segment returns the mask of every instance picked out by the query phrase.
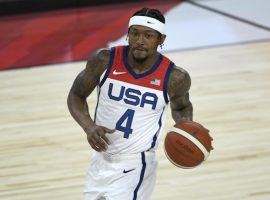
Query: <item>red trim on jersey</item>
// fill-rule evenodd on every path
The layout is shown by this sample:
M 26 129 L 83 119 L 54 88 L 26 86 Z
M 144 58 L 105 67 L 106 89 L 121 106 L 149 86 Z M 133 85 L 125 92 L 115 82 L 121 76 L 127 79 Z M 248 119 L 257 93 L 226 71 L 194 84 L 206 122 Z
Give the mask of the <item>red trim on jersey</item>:
M 157 68 L 152 73 L 139 78 L 136 78 L 129 72 L 124 63 L 124 51 L 126 47 L 124 46 L 116 46 L 115 49 L 114 61 L 108 77 L 112 79 L 121 81 L 136 85 L 137 85 L 154 89 L 163 91 L 164 82 L 166 73 L 171 62 L 168 58 L 162 55 L 161 54 L 162 58 L 161 62 Z

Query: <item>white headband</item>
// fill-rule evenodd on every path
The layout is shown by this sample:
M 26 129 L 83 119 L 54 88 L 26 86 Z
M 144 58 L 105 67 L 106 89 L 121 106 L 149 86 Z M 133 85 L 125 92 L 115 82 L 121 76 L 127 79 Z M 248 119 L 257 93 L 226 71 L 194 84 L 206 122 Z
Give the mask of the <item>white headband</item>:
M 165 34 L 165 24 L 156 19 L 150 17 L 144 16 L 133 16 L 132 18 L 131 16 L 129 23 L 129 27 L 131 27 L 133 25 L 139 25 L 148 27 L 153 29 L 157 31 L 162 34 Z

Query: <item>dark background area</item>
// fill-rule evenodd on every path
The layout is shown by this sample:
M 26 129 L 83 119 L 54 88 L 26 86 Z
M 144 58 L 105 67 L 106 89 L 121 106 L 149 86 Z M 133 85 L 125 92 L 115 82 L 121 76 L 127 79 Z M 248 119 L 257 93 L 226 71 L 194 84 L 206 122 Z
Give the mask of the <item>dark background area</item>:
M 80 7 L 84 6 L 108 4 L 117 3 L 127 3 L 130 1 L 124 0 L 0 0 L 0 15 L 9 15 L 22 13 L 33 12 L 37 12 L 49 10 L 68 8 L 75 7 Z M 142 2 L 145 0 L 136 0 L 136 2 Z

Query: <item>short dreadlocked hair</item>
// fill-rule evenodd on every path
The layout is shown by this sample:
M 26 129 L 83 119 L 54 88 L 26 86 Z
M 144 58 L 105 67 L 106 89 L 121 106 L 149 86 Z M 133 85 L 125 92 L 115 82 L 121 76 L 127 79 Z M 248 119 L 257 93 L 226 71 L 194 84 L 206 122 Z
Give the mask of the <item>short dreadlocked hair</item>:
M 139 10 L 132 15 L 135 16 L 145 16 L 150 17 L 156 19 L 165 24 L 165 18 L 161 12 L 159 10 L 155 9 L 145 8 L 143 8 Z

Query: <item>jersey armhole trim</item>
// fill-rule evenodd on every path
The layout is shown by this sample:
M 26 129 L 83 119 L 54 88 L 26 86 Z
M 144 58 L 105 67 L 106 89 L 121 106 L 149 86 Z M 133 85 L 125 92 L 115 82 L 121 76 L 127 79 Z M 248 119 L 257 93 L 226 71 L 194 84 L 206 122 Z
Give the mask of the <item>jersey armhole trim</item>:
M 170 62 L 168 69 L 167 69 L 164 81 L 163 92 L 164 98 L 166 103 L 168 104 L 169 100 L 168 94 L 168 90 L 169 78 L 172 70 L 174 66 L 174 63 L 172 62 Z
M 99 84 L 99 87 L 103 87 L 102 86 L 106 80 L 109 75 L 110 72 L 113 64 L 114 63 L 115 51 L 115 47 L 113 47 L 112 49 L 111 47 L 109 62 L 109 64 L 106 70 L 104 75 L 101 80 Z

